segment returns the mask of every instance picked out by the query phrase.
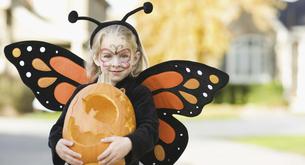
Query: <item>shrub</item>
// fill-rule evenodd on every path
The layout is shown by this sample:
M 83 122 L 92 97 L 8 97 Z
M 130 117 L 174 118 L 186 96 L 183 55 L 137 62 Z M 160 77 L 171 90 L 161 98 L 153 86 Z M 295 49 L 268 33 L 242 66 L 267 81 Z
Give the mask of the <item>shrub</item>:
M 20 113 L 22 113 L 33 112 L 32 102 L 34 98 L 33 94 L 29 88 L 23 84 L 19 77 L 17 78 L 5 72 L 0 75 L 0 105 L 1 109 L 5 106 L 10 106 Z

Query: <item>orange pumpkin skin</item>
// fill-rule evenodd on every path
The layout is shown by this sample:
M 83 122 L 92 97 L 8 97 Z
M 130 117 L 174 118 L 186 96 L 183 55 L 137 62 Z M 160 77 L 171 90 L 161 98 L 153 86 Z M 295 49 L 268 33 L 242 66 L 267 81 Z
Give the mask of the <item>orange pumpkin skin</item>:
M 109 84 L 95 83 L 97 84 L 92 84 L 85 87 L 78 92 L 72 100 L 68 108 L 64 123 L 63 134 L 63 138 L 73 141 L 74 145 L 70 148 L 83 156 L 81 158 L 85 165 L 98 165 L 97 157 L 108 147 L 109 143 L 104 143 L 100 142 L 101 138 L 112 136 L 124 136 L 133 132 L 136 126 L 134 110 L 130 101 L 126 95 L 120 90 Z M 124 159 L 115 164 L 125 164 Z

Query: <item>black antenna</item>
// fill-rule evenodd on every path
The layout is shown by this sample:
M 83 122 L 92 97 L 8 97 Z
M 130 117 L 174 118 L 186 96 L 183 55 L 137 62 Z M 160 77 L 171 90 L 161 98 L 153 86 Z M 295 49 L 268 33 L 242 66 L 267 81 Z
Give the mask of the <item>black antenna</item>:
M 151 2 L 145 2 L 142 7 L 137 8 L 131 11 L 125 15 L 121 21 L 124 21 L 125 22 L 129 16 L 133 15 L 134 14 L 139 11 L 143 10 L 144 8 L 144 12 L 147 14 L 151 13 L 153 9 L 153 6 Z
M 87 20 L 96 24 L 97 26 L 96 28 L 91 35 L 90 40 L 90 47 L 92 47 L 93 40 L 97 32 L 103 28 L 104 28 L 111 25 L 121 25 L 126 27 L 132 31 L 132 32 L 136 37 L 137 43 L 140 43 L 138 34 L 137 33 L 133 26 L 126 22 L 127 18 L 132 15 L 141 10 L 144 10 L 145 13 L 148 14 L 152 12 L 153 8 L 153 6 L 151 2 L 145 2 L 142 7 L 137 8 L 131 11 L 124 16 L 122 20 L 118 21 L 100 22 L 99 21 L 89 17 L 83 17 L 85 16 L 79 17 L 77 12 L 75 11 L 71 11 L 69 14 L 68 18 L 69 22 L 74 23 L 78 21 L 79 20 Z
M 79 17 L 77 12 L 75 11 L 71 11 L 69 14 L 68 18 L 69 22 L 74 23 L 78 21 L 79 20 L 87 20 L 92 22 L 98 25 L 102 24 L 98 21 L 92 18 L 88 17 Z

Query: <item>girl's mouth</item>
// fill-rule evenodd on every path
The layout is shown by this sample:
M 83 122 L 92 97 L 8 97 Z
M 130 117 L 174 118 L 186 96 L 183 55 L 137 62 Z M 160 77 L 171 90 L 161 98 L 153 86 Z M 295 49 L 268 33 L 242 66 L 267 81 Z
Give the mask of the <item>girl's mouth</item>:
M 111 75 L 117 76 L 121 75 L 121 74 L 123 70 L 110 70 L 109 72 L 113 74 Z
M 111 72 L 118 73 L 124 71 L 122 70 L 116 70 L 118 71 L 114 70 L 109 70 L 109 72 Z

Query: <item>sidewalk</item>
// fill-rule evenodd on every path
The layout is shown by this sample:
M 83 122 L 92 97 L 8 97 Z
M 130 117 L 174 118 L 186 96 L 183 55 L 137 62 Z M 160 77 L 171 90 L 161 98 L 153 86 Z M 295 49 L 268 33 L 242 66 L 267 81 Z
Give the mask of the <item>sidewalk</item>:
M 192 135 L 196 137 L 229 137 L 252 136 L 257 136 L 280 135 L 305 135 L 305 115 L 296 115 L 288 112 L 282 111 L 268 111 L 250 110 L 246 110 L 241 114 L 240 119 L 214 120 L 208 120 L 194 121 L 190 118 L 186 121 L 183 122 L 187 128 Z
M 249 144 L 243 144 L 223 139 L 227 138 L 245 136 L 293 135 L 305 135 L 305 115 L 295 115 L 288 112 L 280 111 L 261 111 L 247 110 L 242 113 L 240 119 L 220 120 L 213 120 L 191 121 L 185 121 L 184 123 L 188 130 L 189 134 L 189 143 L 185 151 L 177 163 L 179 165 L 238 165 L 305 165 L 305 156 L 292 153 L 281 152 L 267 148 Z
M 305 165 L 305 157 L 296 154 L 280 152 L 269 149 L 256 146 L 252 145 L 242 144 L 224 140 L 216 139 L 205 138 L 201 139 L 194 137 L 190 137 L 189 143 L 185 151 L 177 162 L 176 165 Z
M 28 135 L 47 137 L 51 128 L 56 121 L 52 121 L 28 119 L 12 118 L 0 117 L 0 133 L 6 134 L 17 135 Z
M 240 119 L 217 121 L 185 121 L 184 123 L 189 131 L 189 143 L 185 151 L 177 162 L 176 165 L 250 165 L 305 165 L 305 157 L 297 154 L 280 152 L 265 148 L 247 144 L 242 144 L 226 140 L 220 139 L 220 137 L 244 136 L 277 134 L 305 134 L 305 116 L 300 117 L 278 114 L 260 114 L 264 116 L 256 116 L 252 114 L 248 114 Z M 55 121 L 36 120 L 9 118 L 0 117 L 0 134 L 13 135 L 15 139 L 26 137 L 25 135 L 40 137 L 39 139 L 47 141 L 47 138 L 50 130 Z M 42 154 L 51 156 L 47 147 L 45 145 L 46 150 L 41 151 Z M 27 153 L 27 150 L 21 151 L 23 148 L 19 148 L 17 153 Z M 36 159 L 34 155 L 33 158 L 27 158 L 27 160 Z M 46 157 L 46 161 L 51 158 Z M 40 163 L 44 164 L 47 162 L 42 162 Z M 32 146 L 37 148 L 39 146 Z

